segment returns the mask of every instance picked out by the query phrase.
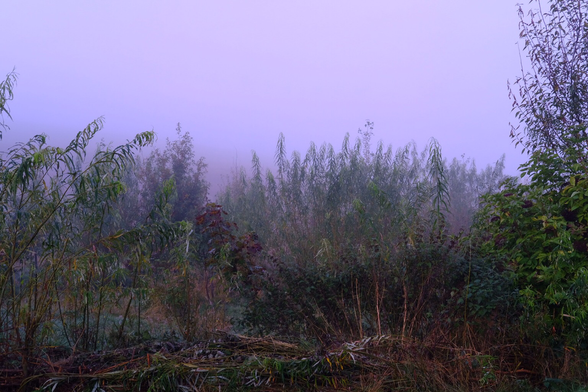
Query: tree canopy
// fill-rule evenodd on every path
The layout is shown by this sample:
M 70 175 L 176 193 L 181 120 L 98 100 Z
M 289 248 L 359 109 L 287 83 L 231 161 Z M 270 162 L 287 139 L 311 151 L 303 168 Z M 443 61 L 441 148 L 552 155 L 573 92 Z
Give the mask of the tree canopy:
M 551 0 L 548 7 L 544 8 L 540 0 L 530 2 L 538 7 L 525 13 L 522 6 L 519 6 L 520 25 L 520 35 L 526 60 L 522 61 L 522 73 L 509 88 L 515 114 L 521 123 L 511 129 L 511 137 L 527 151 L 531 153 L 547 149 L 552 151 L 564 159 L 569 156 L 570 150 L 586 152 L 586 126 L 588 118 L 588 3 L 584 1 L 568 0 Z

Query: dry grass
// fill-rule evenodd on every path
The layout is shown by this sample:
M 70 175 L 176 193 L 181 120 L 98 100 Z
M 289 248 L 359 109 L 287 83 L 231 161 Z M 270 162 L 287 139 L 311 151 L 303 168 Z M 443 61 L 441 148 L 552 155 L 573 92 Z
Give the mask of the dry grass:
M 35 375 L 24 380 L 18 369 L 2 371 L 0 385 L 6 390 L 38 388 L 49 391 L 74 391 L 91 390 L 96 386 L 108 391 L 178 390 L 195 391 L 243 390 L 386 391 L 390 390 L 411 391 L 447 391 L 512 390 L 519 379 L 527 379 L 528 388 L 519 390 L 531 391 L 531 385 L 545 378 L 534 369 L 527 369 L 511 360 L 521 360 L 513 346 L 494 347 L 489 351 L 480 351 L 433 339 L 422 341 L 387 335 L 369 337 L 325 350 L 308 348 L 269 337 L 259 338 L 216 332 L 214 338 L 194 344 L 166 342 L 159 342 L 100 353 L 88 353 L 59 358 L 59 351 L 47 349 L 44 356 L 36 361 Z M 567 357 L 564 368 L 571 373 L 573 358 Z

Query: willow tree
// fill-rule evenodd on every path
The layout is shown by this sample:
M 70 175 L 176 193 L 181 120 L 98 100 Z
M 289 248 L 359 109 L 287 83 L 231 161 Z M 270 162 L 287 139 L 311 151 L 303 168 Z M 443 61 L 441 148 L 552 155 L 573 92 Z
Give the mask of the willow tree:
M 99 144 L 95 154 L 88 154 L 93 140 L 104 124 L 100 117 L 88 125 L 64 148 L 48 146 L 44 135 L 38 135 L 26 142 L 16 144 L 0 155 L 0 356 L 11 361 L 20 359 L 26 375 L 30 370 L 30 359 L 39 355 L 39 347 L 45 343 L 59 344 L 79 349 L 96 349 L 108 333 L 103 317 L 107 304 L 114 305 L 124 301 L 123 322 L 114 326 L 119 336 L 125 331 L 131 305 L 141 304 L 140 282 L 148 268 L 151 249 L 163 247 L 183 234 L 182 227 L 158 220 L 156 225 L 143 224 L 124 228 L 117 216 L 117 203 L 126 189 L 123 178 L 133 164 L 137 150 L 152 143 L 155 137 L 152 132 L 141 133 L 125 144 L 112 148 Z M 6 103 L 11 99 L 15 76 L 11 73 L 0 86 L 0 113 L 9 113 Z
M 7 75 L 4 81 L 0 82 L 0 141 L 2 138 L 2 130 L 9 129 L 4 120 L 4 114 L 10 119 L 12 118 L 10 112 L 8 105 L 8 101 L 13 100 L 13 89 L 16 83 L 17 79 L 17 74 L 13 71 Z
M 241 230 L 256 232 L 268 258 L 260 263 L 265 269 L 252 267 L 252 275 L 258 274 L 259 281 L 249 291 L 249 302 L 244 319 L 245 324 L 257 328 L 289 333 L 299 329 L 318 336 L 333 334 L 362 337 L 365 332 L 381 333 L 387 329 L 396 333 L 398 324 L 408 336 L 424 316 L 428 296 L 445 291 L 447 273 L 459 268 L 445 268 L 451 258 L 444 250 L 448 218 L 451 214 L 450 195 L 460 195 L 453 186 L 462 179 L 449 171 L 441 153 L 441 146 L 433 139 L 425 150 L 419 152 L 413 143 L 395 151 L 381 142 L 374 149 L 370 147 L 371 122 L 355 141 L 346 135 L 338 152 L 329 144 L 318 146 L 312 143 L 304 156 L 296 151 L 288 155 L 284 135 L 279 136 L 275 157 L 276 174 L 269 170 L 263 174 L 259 158 L 253 153 L 251 176 L 243 169 L 238 172 L 218 199 Z M 474 184 L 465 184 L 472 192 L 459 200 L 472 204 L 477 200 L 479 187 Z M 481 179 L 474 167 L 474 173 L 464 180 L 475 182 Z M 430 288 L 436 283 L 439 291 Z

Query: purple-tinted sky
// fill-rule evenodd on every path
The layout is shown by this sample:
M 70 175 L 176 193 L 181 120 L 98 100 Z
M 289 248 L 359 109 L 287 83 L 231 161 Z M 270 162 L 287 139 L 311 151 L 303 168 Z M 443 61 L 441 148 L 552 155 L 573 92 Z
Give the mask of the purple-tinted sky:
M 508 138 L 512 117 L 506 84 L 520 74 L 517 9 L 515 0 L 321 1 L 242 0 L 238 1 L 113 1 L 4 1 L 0 11 L 0 29 L 3 38 L 0 53 L 0 76 L 15 68 L 19 75 L 14 101 L 10 105 L 14 119 L 0 144 L 0 151 L 39 132 L 49 134 L 51 144 L 65 144 L 91 120 L 104 115 L 106 122 L 101 137 L 107 142 L 121 143 L 143 130 L 156 130 L 160 143 L 173 133 L 178 122 L 194 136 L 197 153 L 206 157 L 213 182 L 237 163 L 249 167 L 251 150 L 257 150 L 264 165 L 271 165 L 279 131 L 284 133 L 288 150 L 305 152 L 311 141 L 333 143 L 337 149 L 347 131 L 354 137 L 367 119 L 375 123 L 374 138 L 399 148 L 414 139 L 422 149 L 431 136 L 440 140 L 446 158 L 463 155 L 474 158 L 480 168 L 506 154 L 507 171 L 513 175 L 524 158 Z

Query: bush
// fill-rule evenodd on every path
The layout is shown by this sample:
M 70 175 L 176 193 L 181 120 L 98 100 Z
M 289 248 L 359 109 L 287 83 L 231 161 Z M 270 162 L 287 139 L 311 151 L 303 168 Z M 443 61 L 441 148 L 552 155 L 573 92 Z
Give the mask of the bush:
M 293 336 L 301 335 L 324 342 L 362 338 L 369 335 L 394 334 L 423 338 L 438 328 L 451 328 L 461 325 L 466 321 L 487 330 L 504 322 L 511 322 L 517 295 L 511 282 L 487 260 L 476 259 L 469 261 L 443 246 L 423 244 L 415 248 L 409 248 L 386 255 L 375 245 L 368 249 L 350 246 L 340 254 L 335 264 L 310 264 L 303 268 L 299 264 L 271 259 L 267 260 L 260 289 L 248 304 L 242 323 L 257 333 L 274 333 Z M 493 319 L 493 326 L 488 323 L 487 319 Z

